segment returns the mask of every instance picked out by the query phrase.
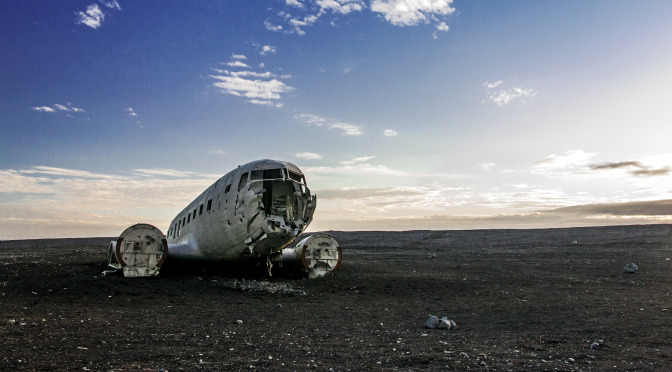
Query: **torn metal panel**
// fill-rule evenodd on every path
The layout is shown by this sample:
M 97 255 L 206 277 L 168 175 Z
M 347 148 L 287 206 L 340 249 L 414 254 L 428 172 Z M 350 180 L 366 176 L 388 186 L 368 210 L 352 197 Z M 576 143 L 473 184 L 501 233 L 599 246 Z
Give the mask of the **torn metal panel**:
M 293 248 L 287 248 L 282 251 L 282 265 L 295 266 L 307 274 L 309 278 L 316 278 L 324 276 L 339 269 L 342 257 L 342 251 L 340 246 L 336 240 L 330 235 L 325 233 L 316 233 L 302 240 Z
M 158 275 L 160 267 L 166 259 L 168 252 L 168 244 L 165 235 L 157 228 L 148 224 L 136 224 L 126 229 L 119 237 L 116 242 L 111 242 L 108 248 L 108 265 L 113 268 L 117 269 L 121 269 L 125 277 L 139 277 L 154 276 Z

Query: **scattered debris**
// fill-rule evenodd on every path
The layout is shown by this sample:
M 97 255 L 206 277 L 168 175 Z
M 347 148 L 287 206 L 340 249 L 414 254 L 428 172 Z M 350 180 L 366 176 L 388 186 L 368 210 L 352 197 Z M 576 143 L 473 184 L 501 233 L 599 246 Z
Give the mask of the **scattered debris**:
M 243 324 L 243 321 L 241 320 L 236 320 L 235 323 L 241 325 L 239 324 Z
M 446 316 L 440 319 L 436 316 L 432 315 L 426 320 L 425 325 L 426 328 L 434 329 L 438 328 L 439 329 L 448 329 L 457 328 L 456 324 L 453 320 L 449 320 Z
M 630 264 L 626 264 L 623 270 L 623 273 L 633 274 L 634 272 L 635 274 L 638 269 L 638 267 L 637 265 L 633 263 L 628 263 Z
M 437 316 L 432 315 L 426 320 L 425 325 L 426 328 L 434 329 L 438 327 L 439 323 L 439 320 Z
M 450 329 L 455 328 L 457 327 L 455 322 L 452 320 L 447 319 L 447 317 L 442 317 L 438 326 L 439 329 Z
M 245 291 L 259 293 L 279 294 L 290 295 L 299 295 L 304 296 L 308 294 L 304 289 L 296 288 L 290 283 L 286 283 L 240 279 L 242 280 L 239 281 L 235 279 L 230 279 L 221 283 L 222 286 L 240 291 Z
M 434 253 L 430 253 L 429 255 L 428 253 L 428 258 L 431 259 L 437 258 L 437 255 Z

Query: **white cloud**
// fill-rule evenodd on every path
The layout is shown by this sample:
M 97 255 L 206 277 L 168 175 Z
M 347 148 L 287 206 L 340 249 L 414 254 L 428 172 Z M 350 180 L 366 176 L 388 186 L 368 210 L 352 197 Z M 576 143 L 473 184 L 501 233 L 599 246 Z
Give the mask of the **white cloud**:
M 285 104 L 276 102 L 265 100 L 253 99 L 249 99 L 251 100 L 246 100 L 246 102 L 259 105 L 270 106 L 278 108 L 284 107 L 284 105 Z
M 260 53 L 261 55 L 274 54 L 277 52 L 277 47 L 269 45 L 265 45 L 261 47 L 263 48 L 262 49 Z
M 265 80 L 251 80 L 238 76 L 222 76 L 224 75 L 214 76 L 211 75 L 212 78 L 218 80 L 213 85 L 220 89 L 223 93 L 238 96 L 242 96 L 253 99 L 272 100 L 280 99 L 282 94 L 286 93 L 294 89 L 277 79 Z
M 80 108 L 74 107 L 69 103 L 68 102 L 66 107 L 66 105 L 58 104 L 54 104 L 53 107 L 45 106 L 37 107 L 33 107 L 33 109 L 37 111 L 53 113 L 57 111 L 73 112 L 77 113 L 86 112 L 85 110 Z
M 359 12 L 366 8 L 364 0 L 315 0 L 308 2 L 301 2 L 294 0 L 288 0 L 286 3 L 292 10 L 283 10 L 277 14 L 277 19 L 274 24 L 267 20 L 264 22 L 267 30 L 275 32 L 283 32 L 301 35 L 306 35 L 304 29 L 313 25 L 325 14 L 346 15 L 355 12 Z
M 78 24 L 84 24 L 89 27 L 96 29 L 101 26 L 104 19 L 104 14 L 97 4 L 94 3 L 88 6 L 85 12 L 79 12 L 75 14 L 79 16 Z
M 392 129 L 388 129 L 384 130 L 384 135 L 388 137 L 398 136 L 396 135 L 398 135 L 397 131 L 396 131 Z
M 307 124 L 318 127 L 326 127 L 330 129 L 338 129 L 343 131 L 345 135 L 350 135 L 357 136 L 363 134 L 361 127 L 353 124 L 346 123 L 333 119 L 322 117 L 316 115 L 304 113 L 304 114 L 295 115 L 295 119 L 300 120 Z
M 319 6 L 321 11 L 332 11 L 343 15 L 348 14 L 352 12 L 357 12 L 361 11 L 365 6 L 363 2 L 359 0 L 317 0 L 316 3 Z
M 128 114 L 128 115 L 133 117 L 137 116 L 137 114 L 132 107 L 129 107 L 124 110 L 129 113 Z
M 312 160 L 322 159 L 322 156 L 316 153 L 306 152 L 302 152 L 304 153 L 298 153 L 294 155 L 298 158 Z
M 251 66 L 249 66 L 243 62 L 236 60 L 237 61 L 233 61 L 226 63 L 226 65 L 232 67 L 248 68 Z
M 591 162 L 591 159 L 598 153 L 588 153 L 583 150 L 578 149 L 576 150 L 571 150 L 567 151 L 563 154 L 558 155 L 556 154 L 552 154 L 534 164 L 534 168 L 539 169 L 547 170 L 570 169 L 576 169 L 585 166 Z
M 440 22 L 440 23 L 436 25 L 437 30 L 446 32 L 450 30 L 450 27 L 444 22 Z
M 492 89 L 497 87 L 503 83 L 505 82 L 501 80 L 491 83 L 489 82 L 487 82 L 482 85 L 486 87 L 489 89 Z
M 55 109 L 52 108 L 47 106 L 42 106 L 40 107 L 33 107 L 33 111 L 34 110 L 42 112 L 48 112 L 52 113 L 55 112 Z
M 87 7 L 86 11 L 81 11 L 74 14 L 78 16 L 77 24 L 83 24 L 91 28 L 96 29 L 102 26 L 105 17 L 105 13 L 95 2 Z M 121 11 L 121 7 L 117 1 L 118 0 L 100 0 L 98 1 L 106 7 L 106 8 Z
M 335 129 L 339 129 L 344 131 L 344 134 L 349 135 L 357 136 L 363 134 L 363 133 L 360 127 L 355 125 L 346 123 L 339 122 L 335 122 L 330 124 L 329 123 L 329 128 Z
M 304 5 L 298 0 L 286 0 L 286 4 L 289 6 L 295 7 L 298 8 L 304 8 Z
M 513 87 L 507 88 L 501 88 L 498 90 L 493 90 L 505 84 L 503 80 L 492 82 L 487 82 L 482 85 L 487 89 L 487 99 L 500 107 L 516 101 L 525 102 L 527 98 L 531 98 L 537 95 L 536 91 L 530 88 Z
M 189 172 L 179 171 L 171 169 L 136 169 L 132 170 L 138 175 L 147 176 L 155 176 L 172 177 L 183 178 L 197 176 L 197 174 L 193 172 Z
M 107 1 L 103 0 L 99 0 L 102 4 L 109 8 L 114 9 L 121 11 L 122 10 L 117 0 L 111 0 Z
M 283 27 L 280 25 L 274 25 L 269 22 L 270 21 L 266 21 L 264 22 L 266 30 L 270 31 L 277 32 L 283 31 Z
M 20 238 L 83 236 L 113 236 L 119 234 L 124 228 L 140 221 L 154 224 L 165 232 L 165 228 L 177 212 L 220 176 L 183 172 L 167 169 L 137 169 L 131 176 L 96 173 L 87 171 L 40 166 L 25 170 L 0 170 L 0 193 L 6 193 L 0 202 L 0 239 Z
M 359 157 L 351 159 L 352 160 L 341 161 L 340 164 L 345 165 L 353 165 L 358 163 L 362 163 L 375 158 L 378 156 L 366 156 L 364 157 Z
M 454 0 L 371 0 L 371 10 L 378 13 L 381 13 L 386 20 L 396 26 L 412 26 L 421 23 L 426 23 L 437 18 L 435 16 L 444 16 L 452 14 L 456 10 L 451 5 Z
M 510 103 L 515 100 L 519 100 L 525 103 L 525 99 L 534 97 L 538 93 L 532 89 L 528 88 L 523 88 L 515 87 L 507 90 L 501 90 L 493 93 L 488 96 L 489 99 L 498 106 L 502 106 Z
M 233 53 L 231 58 L 235 60 L 246 60 L 247 58 L 245 55 L 241 55 Z
M 351 165 L 346 165 L 338 167 L 305 167 L 301 169 L 306 173 L 315 174 L 340 175 L 347 175 L 352 176 L 354 175 L 363 176 L 381 175 L 388 176 L 402 177 L 410 175 L 407 172 L 391 169 L 383 165 L 359 164 L 355 164 Z

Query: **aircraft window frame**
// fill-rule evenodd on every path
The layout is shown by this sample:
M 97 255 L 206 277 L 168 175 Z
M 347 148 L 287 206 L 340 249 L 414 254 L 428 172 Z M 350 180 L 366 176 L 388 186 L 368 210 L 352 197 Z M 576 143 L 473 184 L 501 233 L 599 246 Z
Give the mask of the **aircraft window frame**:
M 202 203 L 200 206 L 199 213 L 199 215 L 202 215 L 203 213 L 203 207 L 204 207 Z
M 210 211 L 212 206 L 212 199 L 210 199 L 209 201 L 208 199 L 207 210 L 208 211 Z
M 279 179 L 283 180 L 285 179 L 284 168 L 273 168 L 269 169 L 264 169 L 263 172 L 263 179 L 266 180 L 275 180 Z
M 192 220 L 195 220 L 197 213 L 197 209 L 194 209 L 193 213 Z
M 187 223 L 190 223 L 191 221 L 191 213 L 188 213 L 187 216 Z
M 292 171 L 288 171 L 288 178 L 293 181 L 300 183 L 304 183 L 304 180 L 303 175 L 300 174 Z
M 241 175 L 238 186 L 238 190 L 239 192 L 243 189 L 245 185 L 247 185 L 249 173 L 247 172 L 246 172 Z

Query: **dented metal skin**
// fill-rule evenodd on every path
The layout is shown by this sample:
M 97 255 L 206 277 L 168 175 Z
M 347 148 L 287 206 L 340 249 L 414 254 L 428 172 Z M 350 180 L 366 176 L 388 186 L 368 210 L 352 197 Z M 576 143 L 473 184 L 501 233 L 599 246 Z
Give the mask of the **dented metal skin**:
M 211 261 L 235 261 L 264 258 L 282 250 L 304 231 L 312 219 L 316 203 L 316 199 L 307 187 L 303 173 L 293 163 L 271 160 L 259 160 L 241 166 L 222 177 L 207 189 L 186 207 L 171 223 L 168 233 L 169 257 L 197 259 L 203 259 Z
M 116 242 L 111 242 L 109 248 L 109 265 L 114 268 L 123 268 L 125 276 L 157 276 L 163 259 L 222 262 L 260 261 L 266 264 L 269 276 L 274 265 L 282 265 L 283 261 L 312 278 L 322 276 L 337 269 L 340 264 L 341 251 L 335 239 L 324 233 L 301 244 L 301 254 L 283 260 L 283 249 L 305 230 L 311 221 L 316 205 L 316 197 L 310 193 L 302 171 L 292 163 L 273 160 L 258 160 L 239 167 L 223 176 L 196 198 L 173 219 L 166 235 L 151 225 L 141 224 L 132 226 L 125 230 Z M 167 253 L 157 258 L 155 251 L 166 246 Z M 151 254 L 151 262 L 147 257 Z

